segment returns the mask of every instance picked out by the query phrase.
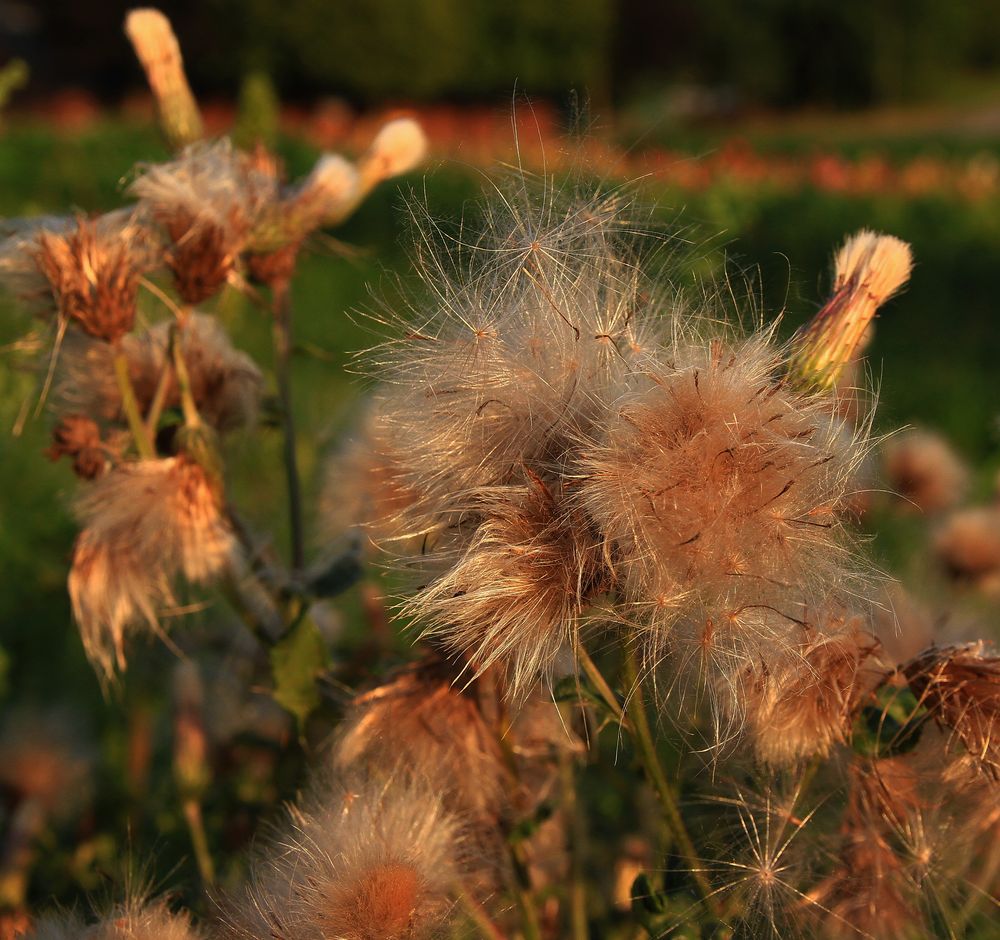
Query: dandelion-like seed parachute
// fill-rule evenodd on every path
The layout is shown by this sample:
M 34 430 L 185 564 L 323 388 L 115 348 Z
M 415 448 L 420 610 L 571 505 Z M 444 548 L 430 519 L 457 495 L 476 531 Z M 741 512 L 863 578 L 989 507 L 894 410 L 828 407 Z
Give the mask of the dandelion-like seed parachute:
M 844 520 L 859 465 L 867 452 L 867 425 L 850 429 L 838 416 L 837 391 L 793 378 L 789 366 L 799 347 L 779 344 L 771 327 L 748 333 L 720 323 L 720 312 L 704 301 L 696 311 L 678 287 L 658 291 L 645 276 L 622 198 L 564 200 L 545 190 L 537 204 L 521 193 L 488 216 L 484 237 L 437 249 L 434 231 L 422 230 L 419 257 L 430 299 L 404 327 L 404 339 L 383 345 L 376 359 L 384 385 L 375 402 L 376 437 L 392 442 L 394 479 L 413 499 L 394 519 L 398 548 L 417 543 L 419 551 L 401 559 L 421 578 L 403 610 L 443 647 L 466 656 L 475 670 L 506 664 L 515 695 L 552 670 L 560 649 L 575 649 L 599 597 L 603 622 L 617 621 L 629 642 L 643 640 L 648 666 L 668 655 L 704 689 L 736 688 L 748 663 L 774 664 L 816 639 L 810 632 L 820 609 L 864 593 L 866 575 Z

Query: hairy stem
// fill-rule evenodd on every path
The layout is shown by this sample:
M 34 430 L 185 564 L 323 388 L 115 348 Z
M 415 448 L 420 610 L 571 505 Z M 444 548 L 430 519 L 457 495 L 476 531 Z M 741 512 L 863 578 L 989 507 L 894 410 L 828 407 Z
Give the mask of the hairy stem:
M 276 358 L 275 365 L 282 416 L 284 462 L 287 488 L 291 543 L 292 571 L 299 572 L 304 568 L 304 534 L 303 529 L 301 485 L 296 453 L 296 432 L 294 420 L 291 385 L 292 317 L 289 283 L 277 283 L 273 289 L 274 342 Z
M 139 455 L 145 459 L 155 459 L 156 455 L 154 445 L 143 421 L 131 380 L 127 358 L 121 347 L 116 345 L 114 355 L 114 369 L 123 409 Z
M 560 777 L 562 792 L 562 805 L 570 824 L 570 860 L 569 909 L 570 935 L 573 940 L 588 940 L 589 936 L 587 913 L 584 862 L 587 841 L 586 820 L 580 807 L 576 786 L 575 771 L 573 758 L 569 754 L 560 753 Z

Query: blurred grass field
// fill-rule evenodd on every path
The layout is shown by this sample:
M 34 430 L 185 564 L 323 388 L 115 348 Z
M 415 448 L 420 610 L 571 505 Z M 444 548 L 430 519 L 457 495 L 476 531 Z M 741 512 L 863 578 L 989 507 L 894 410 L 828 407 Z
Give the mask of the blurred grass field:
M 986 493 L 998 465 L 1000 392 L 997 278 L 1000 271 L 1000 205 L 996 199 L 958 200 L 951 195 L 853 195 L 810 188 L 783 191 L 724 182 L 700 193 L 671 190 L 653 178 L 642 182 L 641 201 L 657 204 L 657 215 L 696 247 L 684 276 L 749 278 L 768 316 L 784 314 L 783 330 L 790 331 L 817 309 L 828 282 L 829 256 L 845 235 L 865 226 L 889 232 L 912 243 L 917 264 L 907 293 L 891 303 L 878 326 L 869 361 L 881 394 L 879 430 L 920 423 L 944 431 L 977 469 L 980 494 Z M 125 709 L 105 706 L 70 619 L 65 580 L 74 531 L 68 508 L 76 484 L 68 467 L 45 460 L 50 418 L 30 418 L 17 438 L 10 433 L 36 388 L 36 378 L 16 369 L 15 342 L 32 326 L 26 317 L 4 306 L 0 318 L 0 648 L 5 667 L 0 692 L 7 701 L 65 702 L 93 723 L 110 764 L 121 757 Z M 408 275 L 403 203 L 416 190 L 435 218 L 454 219 L 466 210 L 482 189 L 482 174 L 461 166 L 433 162 L 425 172 L 378 191 L 335 236 L 348 250 L 324 242 L 302 265 L 294 290 L 298 359 L 294 377 L 301 465 L 310 505 L 315 505 L 323 459 L 355 417 L 363 385 L 351 357 L 375 339 L 357 310 L 372 306 L 370 288 L 393 297 L 392 274 Z M 5 216 L 112 208 L 122 202 L 122 185 L 138 162 L 167 156 L 153 128 L 116 121 L 71 138 L 36 125 L 11 126 L 0 139 L 0 212 Z M 277 431 L 237 438 L 228 445 L 234 498 L 252 522 L 284 532 L 284 494 L 279 482 L 280 444 Z M 262 314 L 234 293 L 225 295 L 219 310 L 236 342 L 268 369 L 271 325 Z M 308 170 L 317 153 L 300 141 L 285 139 L 280 147 L 292 178 Z M 922 136 L 893 140 L 896 156 L 908 156 L 934 144 Z M 770 146 L 787 153 L 806 146 L 806 137 L 769 138 Z M 55 883 L 49 889 L 66 901 L 88 883 L 81 875 L 73 884 Z M 671 141 L 696 153 L 716 145 L 711 138 Z M 181 824 L 167 813 L 152 830 L 164 838 Z M 977 149 L 1000 156 L 1000 137 L 978 141 Z M 182 847 L 165 855 L 164 867 L 186 864 Z M 102 800 L 112 806 L 121 787 L 101 787 Z M 864 139 L 842 141 L 846 153 L 865 150 Z M 77 869 L 52 863 L 53 872 Z

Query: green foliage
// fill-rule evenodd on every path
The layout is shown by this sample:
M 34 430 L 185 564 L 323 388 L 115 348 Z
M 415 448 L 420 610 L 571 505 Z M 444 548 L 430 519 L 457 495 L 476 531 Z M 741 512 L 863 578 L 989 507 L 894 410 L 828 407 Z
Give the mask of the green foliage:
M 240 91 L 237 122 L 232 135 L 235 145 L 248 150 L 258 143 L 273 147 L 277 139 L 279 129 L 280 103 L 272 79 L 267 72 L 256 70 L 245 75 Z
M 303 616 L 271 650 L 270 655 L 274 685 L 273 698 L 295 717 L 301 730 L 310 714 L 320 705 L 320 697 L 316 682 L 329 665 L 329 652 L 317 625 L 307 616 Z

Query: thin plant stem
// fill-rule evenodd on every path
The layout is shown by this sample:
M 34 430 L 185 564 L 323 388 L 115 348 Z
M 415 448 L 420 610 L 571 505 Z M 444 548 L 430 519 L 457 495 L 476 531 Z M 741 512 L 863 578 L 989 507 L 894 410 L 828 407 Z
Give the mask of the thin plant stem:
M 173 372 L 173 364 L 169 357 L 163 367 L 145 421 L 146 432 L 151 438 L 155 437 L 159 421 L 165 406 L 166 398 Z M 168 350 L 172 353 L 172 346 L 174 342 L 174 329 L 172 325 L 168 341 Z
M 291 567 L 294 572 L 300 572 L 304 566 L 304 533 L 303 529 L 301 484 L 297 460 L 296 439 L 291 385 L 292 321 L 290 286 L 285 282 L 276 284 L 273 288 L 273 318 L 274 324 L 275 366 L 282 417 L 284 462 L 287 488 L 291 544 Z
M 601 672 L 584 647 L 580 645 L 577 649 L 577 660 L 601 697 L 618 722 L 624 726 L 628 725 L 622 706 L 614 692 L 609 685 Z
M 560 776 L 563 808 L 570 822 L 570 863 L 569 908 L 570 934 L 572 940 L 589 940 L 586 900 L 584 861 L 587 839 L 586 820 L 580 809 L 576 785 L 573 759 L 569 754 L 563 753 L 560 756 Z
M 181 344 L 173 335 L 169 347 L 177 380 L 183 416 L 186 426 L 190 428 L 196 428 L 201 425 L 201 421 L 191 387 L 190 375 L 188 371 Z
M 156 455 L 154 446 L 143 421 L 129 373 L 129 367 L 127 358 L 120 346 L 116 346 L 114 353 L 114 369 L 124 412 L 138 452 L 145 459 L 155 459 Z
M 475 924 L 483 937 L 489 940 L 507 940 L 506 936 L 491 918 L 487 912 L 470 891 L 459 881 L 455 886 L 455 893 L 461 906 L 469 919 Z
M 512 872 L 514 877 L 514 890 L 522 919 L 521 927 L 524 940 L 542 940 L 541 925 L 532 895 L 532 886 L 528 863 L 521 845 L 511 840 L 508 844 Z M 513 780 L 517 784 L 519 780 L 518 768 L 510 737 L 511 726 L 510 717 L 502 700 L 498 695 L 499 715 L 499 729 L 498 742 Z
M 213 886 L 215 879 L 214 864 L 209 850 L 200 803 L 196 798 L 190 797 L 184 800 L 183 807 L 184 816 L 189 830 L 196 861 L 202 881 L 206 887 Z
M 670 834 L 680 855 L 688 865 L 706 911 L 714 917 L 720 914 L 718 902 L 706 875 L 705 869 L 682 818 L 674 790 L 668 780 L 655 745 L 646 710 L 643 681 L 640 676 L 634 647 L 629 646 L 626 650 L 623 666 L 624 686 L 632 690 L 628 713 L 632 720 L 633 735 L 642 765 L 663 809 Z

